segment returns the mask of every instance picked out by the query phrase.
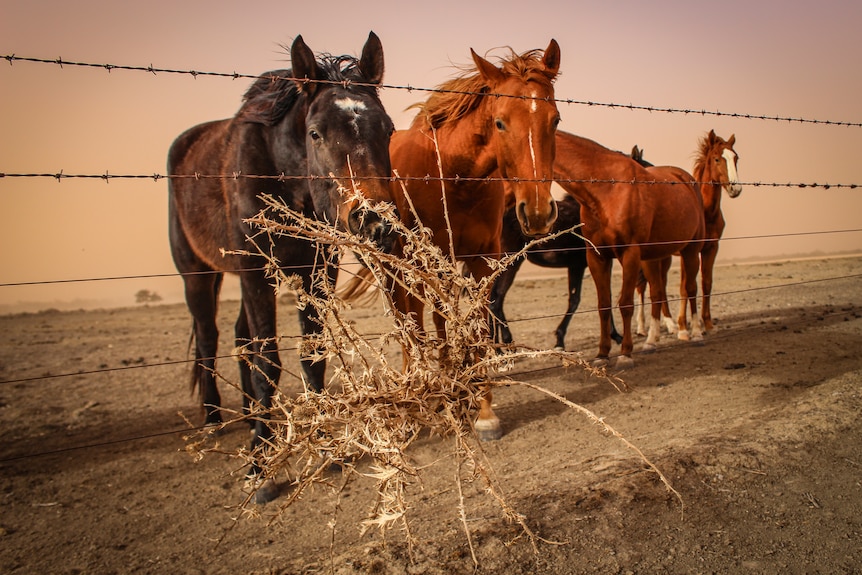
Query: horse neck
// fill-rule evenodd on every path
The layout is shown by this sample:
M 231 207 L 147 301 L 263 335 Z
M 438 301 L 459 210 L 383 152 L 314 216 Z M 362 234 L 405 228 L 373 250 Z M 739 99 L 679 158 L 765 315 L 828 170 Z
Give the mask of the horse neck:
M 697 166 L 694 175 L 695 181 L 700 182 L 699 187 L 703 202 L 705 219 L 707 223 L 716 221 L 721 216 L 721 205 L 720 207 L 722 187 L 720 184 L 714 183 L 717 179 L 708 169 L 709 162 L 704 162 L 702 166 Z
M 275 126 L 265 127 L 257 124 L 255 129 L 259 130 L 260 137 L 267 150 L 267 157 L 271 159 L 275 176 L 281 173 L 290 174 L 306 174 L 308 170 L 307 153 L 305 146 L 305 105 L 296 105 Z
M 460 119 L 449 122 L 436 131 L 436 142 L 439 149 L 440 159 L 444 177 L 484 178 L 490 176 L 497 168 L 497 158 L 496 153 L 489 144 L 489 139 L 483 128 L 489 123 L 480 120 L 480 111 L 475 111 Z M 430 127 L 423 129 L 428 134 L 433 134 Z
M 561 131 L 556 136 L 556 155 L 554 165 L 555 180 L 580 203 L 594 213 L 598 213 L 603 205 L 605 196 L 612 193 L 615 185 L 610 181 L 631 180 L 636 174 L 636 167 L 643 171 L 630 157 L 604 147 L 593 141 Z M 595 178 L 595 183 L 582 182 Z

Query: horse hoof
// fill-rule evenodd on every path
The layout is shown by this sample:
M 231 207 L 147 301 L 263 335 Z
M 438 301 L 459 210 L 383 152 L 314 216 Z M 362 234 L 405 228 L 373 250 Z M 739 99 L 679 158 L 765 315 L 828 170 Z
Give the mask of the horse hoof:
M 491 441 L 498 441 L 503 435 L 501 426 L 498 418 L 488 420 L 482 419 L 477 419 L 474 425 L 477 436 L 479 440 L 484 442 Z
M 609 362 L 608 357 L 597 357 L 589 362 L 590 367 L 599 368 L 608 366 Z
M 690 341 L 690 336 L 688 330 L 680 330 L 677 334 L 678 341 L 679 340 L 686 341 Z
M 558 345 L 553 348 L 554 351 L 563 352 L 565 352 L 566 351 L 564 346 L 560 346 Z
M 654 344 L 645 342 L 642 347 L 641 351 L 644 353 L 648 354 L 653 353 L 656 351 L 657 346 Z
M 634 360 L 629 356 L 622 355 L 617 358 L 615 366 L 617 368 L 633 368 L 635 364 Z

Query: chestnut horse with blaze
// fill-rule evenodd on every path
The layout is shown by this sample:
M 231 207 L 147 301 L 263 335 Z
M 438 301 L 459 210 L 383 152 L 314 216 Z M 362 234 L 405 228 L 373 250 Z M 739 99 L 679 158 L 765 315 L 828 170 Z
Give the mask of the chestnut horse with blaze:
M 391 189 L 399 213 L 407 226 L 412 227 L 419 221 L 433 232 L 433 241 L 444 252 L 463 262 L 477 281 L 493 273 L 484 257 L 501 257 L 500 238 L 507 197 L 502 177 L 514 198 L 516 215 L 523 233 L 533 236 L 549 233 L 557 216 L 556 206 L 551 195 L 556 129 L 559 119 L 552 86 L 560 67 L 560 50 L 557 42 L 552 39 L 545 51 L 533 50 L 501 60 L 499 67 L 471 51 L 475 69 L 445 83 L 423 103 L 414 106 L 419 110 L 409 129 L 398 131 L 392 137 L 390 152 L 393 169 L 398 176 Z M 475 428 L 481 440 L 496 439 L 502 435 L 500 423 L 491 409 L 491 395 L 488 391 L 482 399 Z M 422 328 L 423 303 L 397 285 L 395 291 L 396 304 L 403 313 L 411 313 Z M 438 337 L 446 337 L 443 316 L 433 314 Z M 439 174 L 443 179 L 425 177 Z
M 726 192 L 731 199 L 738 197 L 742 191 L 737 172 L 738 155 L 734 149 L 735 135 L 726 140 L 715 134 L 713 129 L 699 141 L 692 177 L 699 185 L 697 186 L 702 197 L 705 223 L 705 241 L 701 256 L 702 301 L 701 318 L 704 330 L 708 332 L 714 329 L 710 303 L 713 281 L 713 272 L 720 241 L 726 224 L 721 208 L 722 189 Z M 666 284 L 668 271 L 671 265 L 671 259 L 667 258 L 661 265 L 661 280 Z M 643 294 L 645 279 L 638 285 L 641 301 L 641 310 L 643 310 Z M 662 306 L 662 313 L 665 318 L 671 317 L 666 300 Z M 644 319 L 638 317 L 639 332 Z
M 663 282 L 659 281 L 661 259 L 677 253 L 682 255 L 683 299 L 691 306 L 692 314 L 696 314 L 697 276 L 705 231 L 702 200 L 692 183 L 684 183 L 685 171 L 668 177 L 668 182 L 660 181 L 629 156 L 608 149 L 593 141 L 559 130 L 556 137 L 557 153 L 554 169 L 556 181 L 581 204 L 581 232 L 596 248 L 587 250 L 587 262 L 597 290 L 601 336 L 595 364 L 607 364 L 611 347 L 611 273 L 613 260 L 617 259 L 622 267 L 622 284 L 619 299 L 620 314 L 623 322 L 623 337 L 617 365 L 621 367 L 632 365 L 633 340 L 632 335 L 633 297 L 642 261 L 645 275 L 650 284 L 650 298 L 657 306 L 666 299 Z M 692 339 L 702 339 L 699 326 L 693 326 Z M 650 325 L 652 342 L 657 337 L 658 323 Z M 653 316 L 660 314 L 654 307 Z

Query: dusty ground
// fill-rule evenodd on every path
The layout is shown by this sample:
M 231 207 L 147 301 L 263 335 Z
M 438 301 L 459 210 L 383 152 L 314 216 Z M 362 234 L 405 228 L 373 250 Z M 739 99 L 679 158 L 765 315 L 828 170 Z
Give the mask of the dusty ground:
M 862 571 L 862 371 L 862 257 L 720 267 L 713 310 L 720 329 L 702 346 L 683 345 L 665 336 L 656 354 L 636 356 L 637 367 L 621 375 L 632 391 L 620 394 L 605 382 L 534 360 L 518 365 L 512 376 L 544 386 L 599 414 L 654 461 L 684 499 L 681 505 L 631 453 L 576 413 L 537 392 L 513 386 L 497 393 L 495 402 L 507 434 L 486 450 L 509 500 L 543 539 L 536 555 L 516 525 L 507 524 L 478 484 L 464 486 L 473 542 L 482 573 L 850 573 Z M 106 311 L 52 312 L 0 317 L 0 573 L 471 573 L 474 567 L 457 512 L 451 447 L 445 440 L 424 438 L 416 446 L 414 458 L 432 465 L 413 494 L 412 529 L 419 542 L 411 564 L 401 532 L 359 536 L 357 525 L 370 503 L 370 484 L 353 484 L 338 502 L 322 487 L 270 522 L 277 505 L 265 506 L 262 518 L 237 520 L 242 471 L 237 460 L 215 455 L 196 463 L 184 450 L 182 413 L 197 423 L 201 419 L 186 385 L 190 367 L 185 361 L 191 319 L 182 304 Z M 510 320 L 547 315 L 544 319 L 513 322 L 516 340 L 547 346 L 565 303 L 563 277 L 520 279 L 507 300 Z M 584 312 L 573 320 L 567 346 L 591 358 L 597 348 L 595 312 Z M 247 430 L 237 428 L 221 438 L 229 450 L 248 442 Z M 236 302 L 226 302 L 221 312 L 226 351 Z M 359 322 L 383 322 L 376 308 L 355 311 Z M 587 279 L 582 309 L 594 308 L 593 283 Z M 285 306 L 282 329 L 294 331 L 297 321 Z M 227 389 L 227 404 L 238 408 L 239 395 Z M 223 360 L 221 369 L 232 377 L 236 368 Z M 295 357 L 286 356 L 286 367 L 295 368 Z M 288 375 L 283 385 L 299 387 Z

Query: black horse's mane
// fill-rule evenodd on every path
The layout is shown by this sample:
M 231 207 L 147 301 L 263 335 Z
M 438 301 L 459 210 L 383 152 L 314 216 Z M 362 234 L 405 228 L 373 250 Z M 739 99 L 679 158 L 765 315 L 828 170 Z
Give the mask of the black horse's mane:
M 242 120 L 271 126 L 277 124 L 294 106 L 302 94 L 293 78 L 292 69 L 280 69 L 267 72 L 259 76 L 243 96 L 243 104 L 236 116 Z M 365 84 L 369 83 L 369 79 L 365 77 L 359 65 L 359 60 L 351 56 L 333 56 L 329 54 L 322 54 L 317 56 L 317 65 L 321 74 L 320 80 L 336 83 L 350 83 L 357 82 Z M 376 87 L 351 85 L 351 89 L 358 91 L 369 90 L 376 94 Z

